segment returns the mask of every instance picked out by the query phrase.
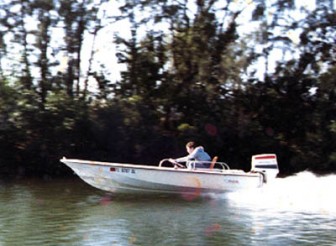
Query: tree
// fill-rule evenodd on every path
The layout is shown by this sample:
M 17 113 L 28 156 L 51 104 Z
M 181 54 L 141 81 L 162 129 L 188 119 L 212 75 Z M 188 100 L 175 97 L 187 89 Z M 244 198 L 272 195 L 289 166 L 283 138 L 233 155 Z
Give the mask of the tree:
M 335 12 L 330 1 L 320 1 L 315 11 L 307 11 L 296 7 L 297 2 L 288 0 L 247 2 L 210 0 L 194 1 L 187 0 L 119 1 L 121 14 L 111 17 L 103 4 L 110 2 L 87 0 L 81 1 L 1 0 L 0 32 L 2 41 L 0 48 L 0 139 L 1 161 L 6 161 L 6 172 L 12 170 L 24 170 L 29 174 L 36 172 L 49 174 L 62 173 L 58 160 L 62 155 L 105 160 L 156 162 L 164 156 L 175 156 L 189 139 L 198 140 L 214 155 L 218 155 L 234 167 L 246 163 L 247 170 L 250 156 L 262 152 L 274 152 L 278 154 L 282 173 L 291 173 L 309 168 L 315 171 L 335 170 L 335 85 Z M 121 21 L 127 20 L 130 25 L 130 37 L 115 36 L 119 61 L 127 68 L 116 83 L 111 82 L 102 62 L 100 68 L 96 68 L 95 46 L 102 30 Z M 261 27 L 249 32 L 239 27 L 245 23 L 244 17 L 255 4 L 254 21 Z M 84 41 L 88 35 L 94 38 L 88 54 L 88 71 L 83 70 Z M 96 91 L 90 92 L 88 87 L 93 78 L 98 85 Z M 279 51 L 274 68 L 270 67 L 274 51 Z M 261 76 L 259 71 L 264 67 L 259 61 L 269 64 Z M 303 18 L 292 16 L 300 10 Z M 292 31 L 296 31 L 300 36 L 292 36 Z M 30 165 L 25 164 L 24 160 L 29 160 Z
M 329 116 L 333 109 L 334 101 L 333 97 L 329 97 L 329 93 L 331 87 L 326 87 L 326 84 L 332 85 L 333 80 L 327 79 L 329 72 L 321 76 L 325 70 L 333 70 L 335 62 L 335 22 L 334 24 L 335 13 L 324 8 L 316 10 L 308 15 L 306 19 L 295 24 L 302 28 L 300 38 L 300 42 L 297 46 L 298 59 L 291 59 L 287 61 L 279 62 L 273 74 L 269 73 L 264 82 L 259 82 L 257 87 L 251 86 L 253 93 L 260 96 L 254 112 L 259 112 L 258 120 L 265 129 L 272 128 L 272 135 L 278 142 L 279 149 L 281 149 L 281 155 L 288 164 L 287 169 L 291 172 L 308 168 L 321 171 L 326 169 L 332 154 L 327 146 L 331 146 L 329 137 L 333 135 L 330 131 L 332 124 L 333 117 L 326 119 L 325 112 Z M 320 93 L 328 96 L 324 98 Z M 323 144 L 329 142 L 326 146 Z
M 39 21 L 38 28 L 36 35 L 37 39 L 36 44 L 36 49 L 40 51 L 37 62 L 37 67 L 39 68 L 40 72 L 38 91 L 40 98 L 41 103 L 41 107 L 43 110 L 46 103 L 47 95 L 50 90 L 52 86 L 50 83 L 51 80 L 50 71 L 49 72 L 51 66 L 49 62 L 48 52 L 48 48 L 50 48 L 50 35 L 52 24 L 52 20 L 50 12 L 54 7 L 52 1 L 36 0 L 31 7 L 35 10 L 32 12 L 36 12 L 38 21 Z

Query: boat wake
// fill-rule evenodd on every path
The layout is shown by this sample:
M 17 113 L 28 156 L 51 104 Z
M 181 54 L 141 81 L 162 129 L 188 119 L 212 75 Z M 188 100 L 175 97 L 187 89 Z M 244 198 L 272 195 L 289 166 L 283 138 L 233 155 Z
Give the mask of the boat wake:
M 229 203 L 235 206 L 272 210 L 276 210 L 282 212 L 287 212 L 314 213 L 330 215 L 331 213 L 336 216 L 335 195 L 336 179 L 336 175 L 321 176 L 317 176 L 310 172 L 301 172 L 296 175 L 285 178 L 277 178 L 271 183 L 266 185 L 260 189 L 235 192 L 227 194 L 225 196 Z

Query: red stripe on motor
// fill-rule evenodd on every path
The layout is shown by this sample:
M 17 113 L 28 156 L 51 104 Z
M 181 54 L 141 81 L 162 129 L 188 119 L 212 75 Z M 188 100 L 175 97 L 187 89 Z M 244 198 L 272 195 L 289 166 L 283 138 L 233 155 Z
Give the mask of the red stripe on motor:
M 256 160 L 267 159 L 274 159 L 277 157 L 274 155 L 270 155 L 266 156 L 263 156 L 255 157 Z

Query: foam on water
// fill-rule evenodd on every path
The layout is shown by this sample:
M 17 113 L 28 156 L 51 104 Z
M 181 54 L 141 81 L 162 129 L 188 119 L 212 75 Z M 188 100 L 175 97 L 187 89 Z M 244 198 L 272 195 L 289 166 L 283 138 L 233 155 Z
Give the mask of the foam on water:
M 260 209 L 264 209 L 282 211 L 286 211 L 305 213 L 315 213 L 328 215 L 332 214 L 336 216 L 335 192 L 336 186 L 336 175 L 321 176 L 317 176 L 310 172 L 301 172 L 296 175 L 285 178 L 276 178 L 273 182 L 266 185 L 262 189 L 244 191 L 231 193 L 226 195 L 229 201 L 237 206 L 241 206 L 256 207 Z

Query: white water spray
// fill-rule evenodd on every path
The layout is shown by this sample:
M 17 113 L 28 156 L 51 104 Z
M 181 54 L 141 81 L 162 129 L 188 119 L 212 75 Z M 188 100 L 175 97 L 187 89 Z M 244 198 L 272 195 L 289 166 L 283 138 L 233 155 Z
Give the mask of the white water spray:
M 253 190 L 231 193 L 226 196 L 233 205 L 241 207 L 252 207 L 254 208 L 284 212 L 315 213 L 323 215 L 328 215 L 332 214 L 336 216 L 336 198 L 335 194 L 336 184 L 336 175 L 321 176 L 317 176 L 310 172 L 301 172 L 296 175 L 285 178 L 276 178 L 273 182 L 266 185 L 262 188 L 257 190 Z

